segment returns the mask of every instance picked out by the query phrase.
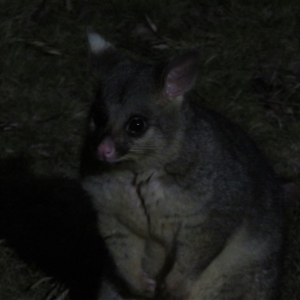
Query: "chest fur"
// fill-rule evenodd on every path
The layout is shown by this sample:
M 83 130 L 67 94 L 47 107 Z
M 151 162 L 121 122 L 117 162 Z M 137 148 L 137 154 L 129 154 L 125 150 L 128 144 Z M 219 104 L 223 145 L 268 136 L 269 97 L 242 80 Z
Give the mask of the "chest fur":
M 181 226 L 193 222 L 193 217 L 199 222 L 199 215 L 195 213 L 197 204 L 191 198 L 189 192 L 178 184 L 169 176 L 161 171 L 153 170 L 136 175 L 135 182 L 136 189 L 147 219 L 149 237 L 159 241 L 167 246 L 172 244 Z
M 99 213 L 99 219 L 109 216 L 126 226 L 128 229 L 141 235 L 146 239 L 154 239 L 166 244 L 172 243 L 174 237 L 182 224 L 191 220 L 189 216 L 194 214 L 195 210 L 193 203 L 190 201 L 188 193 L 177 184 L 173 182 L 166 174 L 158 170 L 151 170 L 137 174 L 129 172 L 108 174 L 97 177 L 90 177 L 84 183 L 84 187 L 92 196 L 95 207 Z

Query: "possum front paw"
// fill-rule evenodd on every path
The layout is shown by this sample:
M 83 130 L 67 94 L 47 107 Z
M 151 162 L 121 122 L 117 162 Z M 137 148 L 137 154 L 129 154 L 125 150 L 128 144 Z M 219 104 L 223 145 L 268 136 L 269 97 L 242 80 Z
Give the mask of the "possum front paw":
M 150 278 L 144 271 L 141 271 L 135 283 L 131 285 L 133 292 L 139 295 L 144 297 L 151 298 L 155 296 L 156 288 L 156 282 L 155 280 Z
M 150 278 L 146 275 L 145 276 L 144 280 L 145 296 L 150 298 L 154 297 L 156 290 L 156 281 Z

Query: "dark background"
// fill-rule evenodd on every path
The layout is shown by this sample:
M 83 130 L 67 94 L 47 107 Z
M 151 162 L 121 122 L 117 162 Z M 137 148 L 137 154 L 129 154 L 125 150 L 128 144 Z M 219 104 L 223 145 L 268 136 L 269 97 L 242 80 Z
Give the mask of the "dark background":
M 144 1 L 134 0 L 80 0 L 0 0 L 0 158 L 4 163 L 9 158 L 21 155 L 30 161 L 31 185 L 40 184 L 40 178 L 46 178 L 45 187 L 39 193 L 47 193 L 50 202 L 58 196 L 51 196 L 55 178 L 60 178 L 60 182 L 78 177 L 79 153 L 87 110 L 93 98 L 93 79 L 89 72 L 87 55 L 86 26 L 92 26 L 107 39 L 125 52 L 148 61 L 161 59 L 192 48 L 198 48 L 201 54 L 201 64 L 196 89 L 204 104 L 221 112 L 244 128 L 263 151 L 278 174 L 298 184 L 300 177 L 300 8 L 299 1 L 258 1 L 236 0 L 229 1 L 161 0 Z M 58 287 L 55 281 L 48 280 L 40 282 L 46 275 L 37 268 L 25 264 L 8 245 L 8 240 L 0 242 L 0 300 L 46 299 L 54 287 Z M 299 204 L 296 200 L 288 201 L 289 228 L 282 299 L 297 300 L 300 290 L 300 237 Z M 54 297 L 65 291 L 63 287 L 52 292 Z M 57 200 L 54 210 L 62 212 L 61 203 Z M 23 180 L 17 179 L 13 181 L 18 191 L 18 182 Z M 21 225 L 20 230 L 24 234 L 26 226 Z M 18 170 L 17 165 L 11 169 L 12 173 Z M 28 224 L 24 213 L 24 224 Z M 8 222 L 6 228 L 14 226 Z M 12 223 L 18 222 L 11 217 Z

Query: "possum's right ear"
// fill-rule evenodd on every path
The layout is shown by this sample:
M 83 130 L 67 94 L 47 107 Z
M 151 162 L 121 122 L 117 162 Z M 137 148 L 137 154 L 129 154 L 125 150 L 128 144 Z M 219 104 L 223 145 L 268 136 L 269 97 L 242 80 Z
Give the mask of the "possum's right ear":
M 116 50 L 116 48 L 104 39 L 96 32 L 93 29 L 89 28 L 87 30 L 87 34 L 89 50 L 89 55 L 91 68 L 93 72 L 97 75 L 103 76 L 111 70 L 123 59 L 121 54 Z

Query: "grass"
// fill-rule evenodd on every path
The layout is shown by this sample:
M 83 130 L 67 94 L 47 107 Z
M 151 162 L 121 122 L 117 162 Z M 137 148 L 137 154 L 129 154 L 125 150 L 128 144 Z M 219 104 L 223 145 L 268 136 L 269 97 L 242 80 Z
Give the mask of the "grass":
M 162 1 L 80 0 L 63 1 L 59 0 L 0 0 L 0 158 L 22 155 L 32 158 L 34 174 L 77 178 L 78 156 L 83 130 L 83 121 L 92 99 L 92 82 L 87 64 L 85 27 L 91 25 L 125 52 L 146 60 L 155 60 L 167 57 L 190 48 L 198 48 L 203 58 L 196 88 L 205 105 L 221 112 L 244 128 L 267 156 L 277 173 L 299 183 L 300 179 L 300 40 L 299 21 L 300 5 L 297 0 L 283 1 L 216 0 L 210 1 L 194 0 Z M 0 300 L 24 299 L 24 291 L 44 275 L 35 269 L 27 268 L 6 245 L 0 243 Z M 285 269 L 282 299 L 296 300 L 300 291 L 300 207 L 295 203 L 288 210 L 290 224 Z M 45 282 L 31 292 L 30 299 L 44 300 L 52 284 Z

